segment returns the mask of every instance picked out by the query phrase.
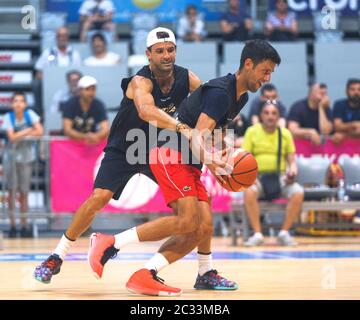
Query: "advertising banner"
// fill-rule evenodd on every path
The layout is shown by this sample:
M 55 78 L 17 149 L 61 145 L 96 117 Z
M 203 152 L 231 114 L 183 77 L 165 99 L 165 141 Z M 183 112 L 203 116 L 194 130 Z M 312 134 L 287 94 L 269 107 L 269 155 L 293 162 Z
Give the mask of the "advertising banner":
M 93 184 L 103 156 L 103 150 L 105 143 L 93 146 L 67 140 L 57 140 L 50 143 L 50 163 L 51 207 L 53 213 L 60 213 L 75 212 L 91 193 L 93 188 Z M 108 206 L 104 208 L 103 212 L 120 213 L 129 213 L 134 212 L 138 213 L 171 212 L 166 205 L 162 194 L 157 185 L 147 177 L 138 173 L 130 180 L 121 196 L 119 200 L 111 200 Z M 210 173 L 205 170 L 202 179 L 212 199 L 212 207 L 214 212 L 228 212 L 230 209 L 230 193 L 221 187 L 212 176 Z

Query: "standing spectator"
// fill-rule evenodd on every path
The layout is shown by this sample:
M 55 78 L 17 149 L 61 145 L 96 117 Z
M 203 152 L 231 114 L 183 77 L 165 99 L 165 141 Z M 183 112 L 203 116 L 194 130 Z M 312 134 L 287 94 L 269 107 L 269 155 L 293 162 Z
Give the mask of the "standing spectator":
M 105 107 L 103 103 L 95 97 L 96 93 L 96 88 L 97 82 L 95 78 L 88 76 L 83 76 L 79 81 L 78 85 L 80 89 L 80 96 L 71 98 L 64 107 L 63 118 L 63 122 L 64 134 L 70 138 L 76 140 L 83 140 L 90 144 L 96 144 L 108 137 L 109 129 L 109 122 L 107 118 Z
M 89 66 L 110 66 L 118 64 L 121 62 L 121 56 L 113 52 L 109 52 L 107 49 L 107 45 L 105 37 L 100 33 L 98 33 L 93 35 L 91 42 L 93 55 L 89 57 L 84 60 L 84 65 Z
M 272 41 L 291 41 L 295 40 L 298 32 L 298 23 L 294 12 L 289 12 L 287 0 L 276 0 L 276 12 L 270 13 L 267 18 L 265 25 L 265 29 L 264 34 Z
M 253 27 L 253 23 L 250 17 L 246 12 L 245 4 L 241 5 L 239 0 L 228 0 L 228 11 L 224 13 L 221 19 L 220 24 L 221 30 L 225 41 L 244 41 L 249 39 L 249 34 Z
M 349 79 L 347 83 L 346 89 L 347 99 L 339 100 L 335 102 L 333 110 L 335 133 L 333 137 L 333 141 L 337 144 L 342 142 L 346 137 L 353 138 L 360 138 L 360 79 Z
M 279 244 L 289 246 L 296 245 L 296 243 L 289 233 L 289 230 L 300 213 L 304 197 L 303 188 L 294 180 L 298 172 L 295 157 L 295 145 L 291 133 L 285 128 L 278 129 L 278 122 L 280 117 L 280 113 L 277 105 L 265 102 L 260 111 L 260 118 L 261 122 L 249 128 L 245 135 L 242 147 L 253 154 L 257 161 L 259 172 L 259 180 L 252 186 L 245 190 L 244 199 L 247 214 L 255 234 L 244 244 L 247 246 L 256 246 L 262 244 L 264 240 L 261 230 L 260 215 L 260 210 L 258 202 L 258 198 L 263 196 L 264 192 L 267 188 L 261 183 L 263 174 L 277 172 L 277 163 L 279 143 L 279 130 L 281 134 L 280 171 L 279 179 L 280 187 L 280 195 L 289 199 L 286 209 L 286 217 L 278 237 Z
M 78 51 L 73 49 L 69 44 L 69 32 L 66 27 L 62 27 L 57 30 L 56 37 L 56 46 L 48 49 L 44 50 L 36 63 L 35 67 L 36 73 L 36 77 L 41 80 L 43 76 L 43 68 L 46 66 L 65 66 L 63 67 L 72 66 L 81 66 L 81 59 L 80 55 Z
M 11 103 L 13 111 L 8 112 L 4 117 L 4 122 L 3 127 L 6 132 L 8 140 L 8 145 L 4 154 L 3 161 L 6 183 L 9 192 L 8 203 L 8 212 L 10 220 L 10 226 L 9 237 L 13 238 L 17 236 L 16 223 L 14 216 L 14 207 L 17 191 L 19 191 L 20 197 L 21 227 L 20 236 L 25 238 L 33 236 L 28 226 L 27 216 L 28 212 L 28 194 L 30 189 L 33 163 L 36 158 L 33 142 L 21 140 L 26 137 L 43 135 L 43 128 L 40 122 L 40 117 L 32 110 L 27 108 L 26 95 L 22 92 L 14 92 Z
M 252 125 L 253 125 L 259 122 L 259 118 L 260 108 L 263 103 L 267 101 L 271 101 L 272 102 L 277 103 L 280 112 L 279 127 L 286 127 L 286 109 L 284 105 L 279 100 L 278 92 L 276 88 L 273 84 L 267 83 L 262 86 L 260 92 L 260 96 L 255 98 L 252 102 L 251 105 L 250 113 L 249 117 Z
M 115 10 L 113 2 L 110 0 L 85 0 L 82 4 L 79 10 L 80 18 L 80 41 L 85 42 L 87 38 L 87 36 L 91 36 L 91 32 L 97 33 L 100 31 L 105 33 L 108 43 L 111 42 L 115 32 L 115 25 L 112 20 L 113 20 L 113 15 Z
M 177 32 L 178 37 L 185 41 L 199 41 L 203 40 L 206 36 L 205 24 L 198 14 L 197 9 L 194 5 L 189 5 L 186 9 L 186 14 L 182 17 L 179 20 Z
M 291 108 L 288 117 L 288 127 L 295 139 L 308 139 L 315 145 L 319 145 L 324 141 L 324 137 L 330 135 L 333 129 L 332 118 L 332 114 L 330 108 L 330 101 L 327 92 L 327 84 L 315 83 L 310 87 L 308 97 L 295 103 Z
M 62 89 L 60 89 L 54 94 L 50 108 L 50 112 L 62 112 L 63 106 L 65 102 L 71 98 L 79 95 L 79 91 L 78 84 L 79 81 L 82 76 L 81 72 L 76 70 L 72 70 L 66 73 L 66 80 L 68 88 L 66 90 Z

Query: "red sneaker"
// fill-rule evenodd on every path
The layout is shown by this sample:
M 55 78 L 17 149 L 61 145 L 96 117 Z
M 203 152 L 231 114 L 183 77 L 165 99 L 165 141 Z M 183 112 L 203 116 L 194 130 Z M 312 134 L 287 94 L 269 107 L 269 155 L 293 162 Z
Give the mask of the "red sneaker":
M 144 268 L 139 270 L 132 275 L 126 284 L 126 288 L 131 292 L 139 294 L 155 296 L 181 296 L 182 290 L 178 288 L 172 287 L 164 284 L 164 280 L 158 277 L 155 270 L 149 270 Z
M 99 233 L 93 233 L 90 238 L 90 246 L 88 252 L 88 262 L 93 272 L 94 276 L 98 279 L 102 278 L 103 269 L 106 262 L 111 258 L 115 258 L 119 250 L 114 247 L 115 239 L 114 235 L 107 235 Z

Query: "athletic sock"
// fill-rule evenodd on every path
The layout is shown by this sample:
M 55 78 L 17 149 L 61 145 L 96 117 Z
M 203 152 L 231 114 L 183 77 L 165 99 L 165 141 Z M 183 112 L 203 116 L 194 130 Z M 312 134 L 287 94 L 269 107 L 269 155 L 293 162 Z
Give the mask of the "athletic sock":
M 167 259 L 160 253 L 156 253 L 145 265 L 144 268 L 145 268 L 149 270 L 154 270 L 157 272 L 158 272 L 168 265 L 169 265 L 169 263 Z
M 125 231 L 115 235 L 115 241 L 114 246 L 116 249 L 120 249 L 126 245 L 130 243 L 138 243 L 139 241 L 138 235 L 135 227 L 132 228 Z
M 68 251 L 70 248 L 75 242 L 75 240 L 70 240 L 64 233 L 56 248 L 53 253 L 53 254 L 57 254 L 63 261 Z
M 212 262 L 212 256 L 211 252 L 209 253 L 199 253 L 199 252 L 197 253 L 198 259 L 199 270 L 198 272 L 200 276 L 202 276 L 207 272 L 213 269 Z

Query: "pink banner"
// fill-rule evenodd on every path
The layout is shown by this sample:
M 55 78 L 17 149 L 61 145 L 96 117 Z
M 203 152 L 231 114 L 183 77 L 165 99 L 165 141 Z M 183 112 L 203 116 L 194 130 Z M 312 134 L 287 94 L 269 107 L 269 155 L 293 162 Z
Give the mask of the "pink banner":
M 50 143 L 50 163 L 51 203 L 52 211 L 56 213 L 62 213 L 75 212 L 88 197 L 92 191 L 95 178 L 103 156 L 103 150 L 105 143 L 94 146 L 86 145 L 82 143 L 65 140 L 57 140 Z M 103 210 L 103 212 L 122 213 L 129 213 L 133 212 L 140 213 L 163 212 L 170 212 L 170 210 L 166 205 L 161 192 L 155 183 L 144 175 L 135 175 L 129 182 L 123 192 L 119 200 L 111 200 L 109 204 Z M 212 207 L 214 212 L 228 212 L 230 209 L 230 193 L 219 185 L 206 168 L 202 176 L 202 180 L 212 199 Z
M 352 156 L 356 155 L 360 155 L 360 140 L 354 139 L 350 139 L 344 140 L 341 144 L 335 145 L 329 138 L 325 143 L 318 146 L 314 145 L 308 140 L 295 139 L 296 150 L 296 154 L 302 155 L 306 157 L 316 154 L 325 155 L 331 158 L 333 162 L 336 162 L 339 157 L 343 154 L 346 154 Z

